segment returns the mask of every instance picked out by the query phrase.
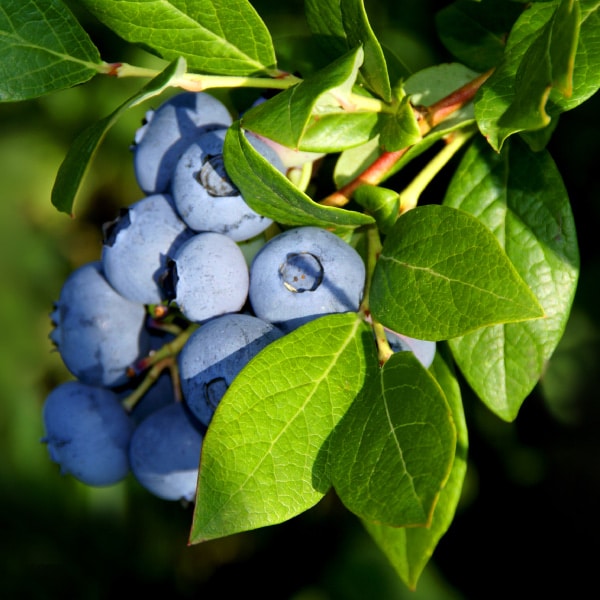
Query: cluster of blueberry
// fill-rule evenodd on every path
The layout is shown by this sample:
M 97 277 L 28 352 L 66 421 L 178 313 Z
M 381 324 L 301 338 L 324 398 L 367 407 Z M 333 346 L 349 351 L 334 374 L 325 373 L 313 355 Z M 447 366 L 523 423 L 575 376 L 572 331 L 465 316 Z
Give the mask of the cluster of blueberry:
M 42 412 L 50 456 L 65 472 L 90 485 L 109 485 L 122 479 L 131 471 L 143 487 L 162 499 L 194 499 L 199 459 L 204 434 L 219 402 L 238 372 L 265 346 L 320 315 L 358 310 L 363 294 L 366 267 L 355 249 L 337 236 L 319 227 L 298 227 L 282 231 L 271 220 L 252 211 L 225 172 L 222 154 L 225 134 L 233 121 L 225 105 L 209 94 L 187 92 L 176 95 L 148 114 L 132 145 L 135 174 L 145 197 L 122 211 L 116 220 L 105 225 L 101 259 L 81 266 L 66 279 L 51 316 L 54 327 L 50 336 L 75 380 L 64 383 L 49 393 Z M 173 312 L 188 325 L 198 324 L 177 355 L 176 369 L 161 371 L 132 407 L 126 401 L 139 383 L 131 367 L 173 340 L 175 334 L 157 326 L 156 307 Z M 249 134 L 249 142 L 282 173 L 286 169 L 274 145 Z M 422 362 L 428 367 L 435 351 L 435 345 L 425 347 Z M 390 338 L 396 350 L 408 349 L 401 338 Z M 253 253 L 245 253 L 241 247 L 258 240 Z M 264 233 L 272 225 L 276 234 L 267 240 Z

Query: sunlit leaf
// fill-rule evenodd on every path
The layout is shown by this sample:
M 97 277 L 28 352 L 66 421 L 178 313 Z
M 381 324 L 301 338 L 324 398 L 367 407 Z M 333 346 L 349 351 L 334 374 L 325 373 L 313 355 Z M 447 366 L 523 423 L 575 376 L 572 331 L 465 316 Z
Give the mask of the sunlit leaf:
M 198 490 L 191 536 L 192 543 L 282 522 L 306 510 L 318 502 L 331 486 L 328 471 L 330 436 L 367 379 L 370 371 L 378 368 L 372 335 L 369 327 L 354 313 L 325 316 L 299 328 L 268 346 L 251 361 L 236 378 L 219 404 L 205 438 L 202 452 Z
M 57 90 L 68 88 L 91 79 L 103 66 L 98 50 L 68 8 L 59 0 L 3 0 L 0 12 L 0 102 L 10 102 L 26 100 Z
M 489 325 L 542 317 L 544 313 L 537 299 L 519 275 L 496 238 L 479 220 L 466 212 L 440 205 L 426 205 L 415 208 L 400 216 L 384 243 L 383 250 L 375 268 L 370 293 L 370 307 L 375 318 L 388 328 L 411 337 L 434 341 L 452 338 Z
M 547 152 L 534 153 L 517 141 L 507 145 L 499 155 L 481 140 L 469 149 L 458 167 L 443 203 L 472 213 L 492 231 L 524 280 L 539 300 L 544 310 L 545 319 L 503 324 L 482 329 L 449 341 L 456 361 L 470 385 L 491 410 L 506 420 L 514 420 L 522 403 L 538 381 L 566 326 L 578 279 L 579 259 L 576 230 L 568 196 L 558 170 Z

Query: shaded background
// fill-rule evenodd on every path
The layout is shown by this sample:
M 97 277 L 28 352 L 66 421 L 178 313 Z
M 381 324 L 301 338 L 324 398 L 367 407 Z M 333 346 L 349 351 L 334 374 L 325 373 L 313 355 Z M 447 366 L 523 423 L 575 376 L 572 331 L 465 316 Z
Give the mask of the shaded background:
M 416 593 L 409 593 L 355 518 L 331 495 L 303 515 L 277 526 L 190 547 L 186 546 L 192 508 L 156 499 L 130 480 L 106 489 L 91 489 L 59 474 L 42 443 L 41 406 L 48 391 L 69 376 L 48 340 L 50 311 L 66 276 L 80 264 L 99 257 L 102 223 L 115 218 L 118 208 L 142 198 L 134 178 L 128 146 L 148 104 L 131 111 L 112 128 L 92 165 L 79 200 L 76 220 L 59 213 L 50 205 L 50 192 L 56 172 L 74 136 L 89 124 L 106 115 L 138 89 L 142 82 L 97 77 L 90 83 L 27 103 L 0 105 L 0 340 L 0 592 L 4 598 L 108 598 L 117 593 L 162 593 L 168 598 L 239 597 L 251 592 L 262 599 L 305 600 L 403 599 L 468 599 L 539 596 L 548 591 L 574 598 L 595 587 L 600 493 L 600 414 L 596 372 L 600 353 L 598 295 L 600 256 L 598 242 L 600 186 L 598 172 L 598 96 L 562 117 L 550 147 L 570 194 L 579 234 L 582 263 L 580 283 L 567 331 L 540 384 L 526 401 L 517 420 L 509 425 L 494 416 L 463 386 L 470 437 L 470 463 L 463 497 L 453 526 L 440 543 Z M 412 1 L 367 3 L 374 30 L 415 70 L 451 59 L 436 41 L 432 15 L 443 3 Z M 148 54 L 127 47 L 83 12 L 82 19 L 105 60 L 152 66 L 158 64 Z M 300 2 L 271 3 L 253 2 L 275 37 L 304 29 Z M 427 192 L 430 200 L 442 197 L 452 164 Z

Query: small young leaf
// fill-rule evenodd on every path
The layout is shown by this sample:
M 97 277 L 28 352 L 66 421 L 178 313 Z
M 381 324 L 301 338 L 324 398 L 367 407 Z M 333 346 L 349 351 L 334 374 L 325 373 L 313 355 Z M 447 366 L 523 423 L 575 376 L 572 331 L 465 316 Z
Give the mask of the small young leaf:
M 340 152 L 349 148 L 355 147 L 363 144 L 377 135 L 379 115 L 373 112 L 353 112 L 338 114 L 329 114 L 311 118 L 297 147 L 301 151 L 332 153 Z
M 30 99 L 58 90 L 68 88 L 87 81 L 99 72 L 102 63 L 98 50 L 68 8 L 59 0 L 3 0 L 0 12 L 0 102 L 12 102 Z
M 575 225 L 568 197 L 558 170 L 547 151 L 535 153 L 514 139 L 498 155 L 482 139 L 474 144 L 464 156 L 448 189 L 444 204 L 472 213 L 493 232 L 520 274 L 540 301 L 546 315 L 545 319 L 499 325 L 482 329 L 450 341 L 450 346 L 459 367 L 472 388 L 492 411 L 507 421 L 515 419 L 521 405 L 541 376 L 547 362 L 561 338 L 569 316 L 578 278 L 579 258 Z
M 596 0 L 582 0 L 578 2 L 564 0 L 531 4 L 514 25 L 508 40 L 504 60 L 480 90 L 475 101 L 476 118 L 480 129 L 495 150 L 500 150 L 504 141 L 511 135 L 517 132 L 537 130 L 548 125 L 551 119 L 563 112 L 576 107 L 596 92 L 600 83 L 600 21 L 599 8 Z
M 309 28 L 324 51 L 329 54 L 332 59 L 340 56 L 359 45 L 364 48 L 364 62 L 361 68 L 360 78 L 367 88 L 387 102 L 392 101 L 392 93 L 387 66 L 383 50 L 369 23 L 363 0 L 305 0 L 305 10 Z
M 280 223 L 292 226 L 309 225 L 320 226 L 339 233 L 348 232 L 359 226 L 373 223 L 375 219 L 362 213 L 334 207 L 327 207 L 319 205 L 296 187 L 291 182 L 256 151 L 247 139 L 237 120 L 229 129 L 226 135 L 224 149 L 225 167 L 229 176 L 241 192 L 249 206 L 255 211 Z
M 330 435 L 369 377 L 368 373 L 378 367 L 371 329 L 355 312 L 325 316 L 304 325 L 268 346 L 241 371 L 219 404 L 206 434 L 201 458 L 197 497 L 190 541 L 194 543 L 285 521 L 315 505 L 331 487 L 328 469 Z
M 81 0 L 83 4 L 101 21 L 125 40 L 140 45 L 170 62 L 180 56 L 185 58 L 190 69 L 207 74 L 245 76 L 260 74 L 277 75 L 275 53 L 269 32 L 262 20 L 247 0 L 198 0 L 191 2 L 184 0 L 138 1 L 104 0 Z
M 453 463 L 456 444 L 456 432 L 445 396 L 436 381 L 411 352 L 399 352 L 392 355 L 382 368 L 372 375 L 334 432 L 330 448 L 332 481 L 336 492 L 345 506 L 361 518 L 371 522 L 395 527 L 414 526 L 428 526 L 441 489 L 445 483 Z
M 358 68 L 363 58 L 363 50 L 359 47 L 290 88 L 277 94 L 272 98 L 254 107 L 245 113 L 242 119 L 242 124 L 244 128 L 269 138 L 295 150 L 301 146 L 303 137 L 313 117 L 343 112 L 341 106 L 348 103 L 348 97 L 356 78 Z
M 362 184 L 354 193 L 353 198 L 357 203 L 365 208 L 368 214 L 370 214 L 374 217 L 381 232 L 385 234 L 389 232 L 397 220 L 400 206 L 400 196 L 396 191 L 386 188 L 369 184 Z
M 437 341 L 456 337 L 489 325 L 544 317 L 543 309 L 527 285 L 519 275 L 495 237 L 477 218 L 460 210 L 438 205 L 424 205 L 411 210 L 401 216 L 385 240 L 382 253 L 375 268 L 370 293 L 370 307 L 374 317 L 385 326 L 400 333 L 420 339 Z
M 408 96 L 404 96 L 400 101 L 394 113 L 381 113 L 379 121 L 379 140 L 382 147 L 385 151 L 394 151 L 417 144 L 422 138 L 422 137 L 415 113 L 411 105 L 408 101 Z
M 502 60 L 506 43 L 505 39 L 523 9 L 522 5 L 504 0 L 485 0 L 477 2 L 470 0 L 458 0 L 437 13 L 435 19 L 436 26 L 442 43 L 448 48 L 457 59 L 469 67 L 478 71 L 483 72 L 498 65 Z
M 186 69 L 185 60 L 177 59 L 147 84 L 137 93 L 120 106 L 108 116 L 93 124 L 80 133 L 69 149 L 60 167 L 52 189 L 51 198 L 52 204 L 59 210 L 71 215 L 78 190 L 97 149 L 110 128 L 125 111 L 154 96 L 158 95 L 168 88 L 172 79 L 184 73 Z
M 448 479 L 441 491 L 429 527 L 398 528 L 362 521 L 366 529 L 387 557 L 400 577 L 409 588 L 414 590 L 421 574 L 432 555 L 439 541 L 451 525 L 460 498 L 467 467 L 468 435 L 461 398 L 460 389 L 445 349 L 438 343 L 438 351 L 430 370 L 443 392 L 450 408 L 457 435 L 457 444 L 453 466 Z

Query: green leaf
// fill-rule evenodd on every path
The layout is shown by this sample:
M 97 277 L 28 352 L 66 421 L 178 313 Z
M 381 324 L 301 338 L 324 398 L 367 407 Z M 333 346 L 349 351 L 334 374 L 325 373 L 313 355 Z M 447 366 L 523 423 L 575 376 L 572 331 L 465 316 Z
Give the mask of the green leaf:
M 597 0 L 563 0 L 560 4 L 556 2 L 534 3 L 523 13 L 514 26 L 507 43 L 505 59 L 479 91 L 475 103 L 477 121 L 482 132 L 495 150 L 500 150 L 505 140 L 514 133 L 526 131 L 535 131 L 547 126 L 552 118 L 579 105 L 597 91 L 600 80 L 600 19 Z
M 293 185 L 291 181 L 274 167 L 252 147 L 238 121 L 229 127 L 225 138 L 224 151 L 225 167 L 229 176 L 241 192 L 249 206 L 258 213 L 280 223 L 291 226 L 310 225 L 320 226 L 339 233 L 347 233 L 359 226 L 374 223 L 373 218 L 362 213 L 334 207 L 321 206 Z
M 375 267 L 370 293 L 370 307 L 374 317 L 385 326 L 399 333 L 420 339 L 437 341 L 456 337 L 485 326 L 542 317 L 544 313 L 537 299 L 519 275 L 496 238 L 478 219 L 464 211 L 440 205 L 428 205 L 415 208 L 401 216 L 383 244 L 383 251 Z
M 30 99 L 58 90 L 68 88 L 87 81 L 100 71 L 103 64 L 97 49 L 69 9 L 60 0 L 3 0 L 0 12 L 0 102 L 12 102 Z
M 459 502 L 467 468 L 468 434 L 459 386 L 445 348 L 438 344 L 438 350 L 430 371 L 443 392 L 451 411 L 452 418 L 457 434 L 457 442 L 453 465 L 448 480 L 441 490 L 429 527 L 421 527 L 399 528 L 376 524 L 368 521 L 362 521 L 366 529 L 387 557 L 400 577 L 409 588 L 414 590 L 421 574 L 432 555 L 439 541 L 446 532 L 453 521 L 456 509 Z
M 433 377 L 411 352 L 399 352 L 392 355 L 379 372 L 374 372 L 334 432 L 330 448 L 332 481 L 336 492 L 343 504 L 356 515 L 368 521 L 397 527 L 429 525 L 435 504 L 450 472 L 456 445 L 456 432 L 445 396 Z
M 219 404 L 209 427 L 203 444 L 197 496 L 190 540 L 194 543 L 285 521 L 315 505 L 329 489 L 329 437 L 366 381 L 371 370 L 378 368 L 372 333 L 368 325 L 354 312 L 326 316 L 306 324 L 268 346 L 247 365 L 236 378 Z
M 470 0 L 458 0 L 437 13 L 435 19 L 436 27 L 441 41 L 459 61 L 473 69 L 483 72 L 498 65 L 502 61 L 506 43 L 506 38 L 512 26 L 524 8 L 517 3 L 504 0 L 485 0 L 477 2 Z
M 363 50 L 359 47 L 290 88 L 286 89 L 265 102 L 257 105 L 245 113 L 242 119 L 242 127 L 276 141 L 288 147 L 296 149 L 301 146 L 303 138 L 312 118 L 344 112 L 342 106 L 349 104 L 348 98 L 356 78 L 358 68 L 363 58 Z
M 168 88 L 173 79 L 185 72 L 186 68 L 184 59 L 177 59 L 147 84 L 137 93 L 125 102 L 109 115 L 88 127 L 79 134 L 69 149 L 65 158 L 60 166 L 52 189 L 51 200 L 54 206 L 59 210 L 71 215 L 78 191 L 98 147 L 111 127 L 125 111 L 150 98 L 158 95 Z
M 329 114 L 311 118 L 298 145 L 299 151 L 334 153 L 363 144 L 377 135 L 379 116 L 376 112 L 353 112 L 338 114 Z
M 517 140 L 506 145 L 501 154 L 495 152 L 482 139 L 469 149 L 462 160 L 448 189 L 444 204 L 472 213 L 493 232 L 521 276 L 539 300 L 545 312 L 545 319 L 487 327 L 449 342 L 459 368 L 475 392 L 495 414 L 508 421 L 515 419 L 521 405 L 541 376 L 549 359 L 561 338 L 567 322 L 577 283 L 579 270 L 579 257 L 575 225 L 567 193 L 558 170 L 547 152 L 534 153 Z
M 81 0 L 83 4 L 101 21 L 126 41 L 140 45 L 162 58 L 171 61 L 180 56 L 185 58 L 190 69 L 207 74 L 242 76 L 261 74 L 277 75 L 275 54 L 270 34 L 264 23 L 250 3 L 245 0 L 161 0 Z
M 360 78 L 367 88 L 387 102 L 391 102 L 392 94 L 386 61 L 383 50 L 369 23 L 363 0 L 305 0 L 305 12 L 309 28 L 314 35 L 317 42 L 331 58 L 337 58 L 358 46 L 362 46 L 364 50 L 364 62 L 361 68 Z

